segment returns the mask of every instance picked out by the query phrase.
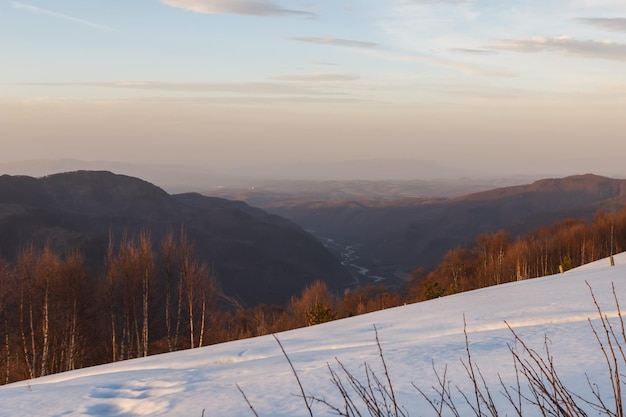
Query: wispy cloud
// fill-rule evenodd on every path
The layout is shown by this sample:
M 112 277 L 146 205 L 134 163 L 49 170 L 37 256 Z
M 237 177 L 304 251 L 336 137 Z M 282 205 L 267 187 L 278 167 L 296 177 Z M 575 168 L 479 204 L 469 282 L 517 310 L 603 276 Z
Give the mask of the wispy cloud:
M 577 18 L 576 21 L 591 25 L 599 28 L 604 30 L 616 32 L 626 32 L 626 18 Z
M 380 47 L 377 43 L 371 42 L 347 39 L 337 38 L 326 36 L 324 37 L 285 37 L 284 39 L 292 41 L 325 45 L 332 46 L 351 48 L 370 49 L 376 49 Z
M 330 93 L 313 87 L 309 88 L 303 84 L 297 84 L 273 82 L 169 82 L 147 81 L 120 81 L 116 82 L 81 82 L 59 83 L 11 83 L 6 85 L 20 86 L 75 87 L 91 87 L 129 89 L 171 92 L 200 93 L 258 94 L 259 95 L 274 95 L 278 94 L 289 95 L 295 94 L 298 95 L 325 95 Z
M 497 53 L 496 51 L 485 49 L 460 48 L 454 48 L 450 49 L 452 52 L 468 54 L 477 55 L 492 55 Z
M 507 39 L 501 40 L 490 48 L 525 53 L 535 53 L 545 51 L 552 51 L 568 55 L 586 58 L 610 60 L 626 62 L 626 44 L 609 41 L 601 42 L 591 40 L 585 41 L 577 40 L 569 37 L 547 38 L 540 37 L 529 39 Z
M 416 63 L 438 68 L 443 68 L 463 73 L 474 76 L 499 77 L 507 78 L 518 77 L 515 72 L 505 69 L 468 63 L 430 55 L 402 53 L 386 50 L 364 51 L 369 55 L 381 59 L 391 61 Z
M 409 4 L 463 4 L 470 3 L 474 0 L 402 0 L 402 3 Z
M 321 67 L 335 67 L 339 66 L 339 64 L 330 62 L 313 62 L 312 65 L 313 65 Z
M 173 7 L 192 11 L 197 13 L 218 14 L 229 14 L 255 16 L 296 16 L 312 18 L 318 17 L 315 13 L 307 11 L 284 8 L 276 4 L 270 0 L 161 0 L 161 3 Z
M 298 74 L 286 75 L 273 77 L 270 79 L 282 81 L 305 82 L 339 82 L 354 81 L 359 79 L 358 75 L 352 74 L 324 73 L 315 73 L 311 74 Z
M 503 77 L 513 77 L 517 74 L 499 69 L 482 67 L 467 63 L 459 62 L 438 57 L 428 56 L 417 54 L 400 53 L 384 48 L 377 43 L 347 39 L 328 37 L 285 37 L 286 40 L 309 43 L 339 47 L 350 48 L 373 57 L 389 61 L 404 62 L 413 62 L 442 68 L 446 68 L 472 75 Z M 465 52 L 471 51 L 466 49 Z M 475 54 L 477 50 L 473 50 Z
M 52 11 L 35 6 L 14 1 L 12 1 L 11 4 L 14 8 L 25 10 L 29 12 L 51 16 L 53 17 L 70 21 L 87 26 L 99 29 L 111 31 L 115 31 L 116 29 L 112 27 L 102 24 L 97 23 L 83 19 Z
M 471 3 L 475 0 L 396 0 L 397 5 L 398 4 L 404 5 L 411 4 L 462 4 Z

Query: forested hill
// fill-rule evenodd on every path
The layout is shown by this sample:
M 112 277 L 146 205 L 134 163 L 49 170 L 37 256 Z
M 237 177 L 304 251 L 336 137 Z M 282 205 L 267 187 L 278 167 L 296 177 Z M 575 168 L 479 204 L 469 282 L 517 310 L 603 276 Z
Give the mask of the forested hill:
M 264 206 L 267 210 L 292 220 L 308 230 L 312 230 L 321 235 L 349 245 L 356 245 L 360 255 L 359 264 L 378 275 L 406 274 L 421 266 L 431 270 L 441 262 L 446 252 L 457 246 L 471 243 L 478 235 L 504 229 L 508 231 L 512 237 L 521 236 L 532 230 L 571 217 L 589 221 L 599 209 L 612 210 L 626 206 L 626 180 L 587 174 L 556 179 L 544 179 L 525 185 L 500 188 L 449 199 L 407 199 L 364 201 L 311 201 L 292 204 L 277 204 Z
M 32 243 L 39 248 L 47 242 L 56 253 L 67 253 L 78 249 L 95 272 L 104 265 L 110 235 L 117 241 L 124 236 L 135 236 L 141 231 L 148 231 L 156 247 L 168 231 L 178 232 L 183 226 L 190 242 L 194 244 L 196 257 L 212 269 L 226 294 L 250 306 L 260 303 L 283 304 L 317 278 L 326 281 L 331 288 L 343 288 L 350 283 L 350 276 L 337 259 L 312 237 L 292 222 L 239 202 L 207 197 L 196 194 L 170 195 L 158 187 L 139 179 L 103 171 L 78 171 L 47 176 L 39 179 L 22 176 L 0 176 L 0 255 L 10 260 L 15 259 L 20 249 Z
M 626 180 L 611 178 L 590 174 L 557 178 L 541 179 L 530 184 L 506 187 L 474 193 L 451 200 L 454 201 L 480 201 L 513 199 L 528 204 L 535 204 L 545 210 L 554 209 L 560 209 L 575 206 L 600 203 L 616 199 L 626 200 Z

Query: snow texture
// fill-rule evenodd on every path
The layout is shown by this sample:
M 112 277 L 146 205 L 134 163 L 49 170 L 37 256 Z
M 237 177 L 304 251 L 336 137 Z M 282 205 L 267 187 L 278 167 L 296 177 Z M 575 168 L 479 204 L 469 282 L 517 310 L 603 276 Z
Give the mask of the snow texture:
M 330 381 L 328 366 L 336 367 L 336 357 L 357 376 L 363 375 L 365 362 L 381 373 L 374 329 L 376 325 L 397 398 L 412 416 L 433 414 L 411 383 L 427 391 L 436 383 L 433 366 L 440 372 L 447 366 L 449 379 L 462 389 L 470 386 L 461 362 L 466 356 L 463 330 L 465 317 L 472 356 L 493 388 L 496 401 L 504 406 L 507 402 L 499 395 L 498 373 L 508 386 L 515 382 L 512 356 L 508 348 L 514 341 L 507 322 L 531 348 L 541 351 L 546 340 L 555 359 L 555 365 L 568 386 L 581 393 L 588 392 L 585 373 L 606 392 L 606 365 L 600 354 L 588 320 L 598 324 L 599 320 L 586 281 L 591 285 L 599 303 L 610 318 L 617 315 L 611 288 L 613 282 L 618 296 L 626 306 L 626 253 L 615 256 L 616 266 L 610 267 L 608 258 L 558 275 L 497 286 L 278 334 L 304 385 L 305 392 L 340 404 L 340 399 Z M 110 364 L 20 382 L 0 387 L 0 417 L 40 416 L 194 416 L 207 416 L 252 417 L 252 413 L 236 386 L 242 388 L 260 416 L 308 416 L 289 365 L 272 335 Z M 315 416 L 331 415 L 330 411 L 321 404 L 314 404 Z

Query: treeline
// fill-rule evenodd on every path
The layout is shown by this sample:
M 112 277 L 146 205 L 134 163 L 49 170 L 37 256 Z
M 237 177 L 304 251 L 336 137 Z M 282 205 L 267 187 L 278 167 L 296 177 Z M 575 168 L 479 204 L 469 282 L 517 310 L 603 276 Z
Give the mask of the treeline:
M 60 256 L 47 246 L 40 248 L 29 246 L 21 250 L 13 264 L 0 259 L 0 333 L 2 340 L 0 382 L 5 383 L 113 361 L 139 357 L 158 352 L 200 346 L 204 343 L 209 314 L 214 305 L 219 288 L 209 269 L 195 260 L 192 246 L 187 241 L 183 231 L 177 238 L 170 232 L 156 249 L 146 231 L 137 236 L 122 238 L 115 246 L 111 237 L 102 273 L 94 274 L 89 271 L 81 255 L 77 252 Z
M 472 246 L 455 248 L 447 253 L 440 265 L 428 274 L 422 270 L 414 271 L 408 290 L 407 301 L 412 302 L 419 301 L 504 283 L 555 274 L 626 250 L 626 207 L 618 212 L 598 212 L 591 224 L 581 220 L 567 219 L 550 226 L 533 231 L 518 239 L 512 239 L 506 231 L 501 230 L 495 233 L 480 235 Z
M 112 237 L 101 270 L 97 272 L 88 269 L 80 253 L 57 254 L 47 246 L 40 248 L 29 246 L 20 251 L 15 261 L 0 261 L 0 384 L 111 362 L 274 333 L 483 287 L 556 273 L 626 250 L 626 208 L 619 212 L 599 212 L 592 223 L 570 219 L 535 231 L 522 238 L 513 239 L 504 231 L 479 236 L 473 245 L 451 249 L 436 269 L 428 273 L 422 269 L 416 271 L 403 291 L 391 291 L 381 284 L 359 287 L 341 294 L 333 294 L 322 281 L 315 282 L 282 306 L 271 305 L 243 306 L 223 293 L 210 267 L 197 261 L 193 247 L 183 230 L 167 234 L 156 244 L 147 231 L 117 240 Z
M 116 361 L 191 348 L 291 329 L 376 310 L 401 303 L 400 296 L 386 291 L 383 286 L 372 286 L 352 291 L 344 298 L 335 297 L 323 282 L 315 282 L 284 306 L 261 305 L 247 308 L 223 294 L 211 267 L 197 262 L 193 247 L 183 231 L 175 233 L 171 232 L 155 244 L 147 231 L 117 240 L 110 238 L 106 258 L 100 271 L 96 273 L 89 270 L 80 253 L 57 254 L 48 246 L 37 248 L 31 245 L 21 250 L 13 263 L 0 258 L 0 384 Z

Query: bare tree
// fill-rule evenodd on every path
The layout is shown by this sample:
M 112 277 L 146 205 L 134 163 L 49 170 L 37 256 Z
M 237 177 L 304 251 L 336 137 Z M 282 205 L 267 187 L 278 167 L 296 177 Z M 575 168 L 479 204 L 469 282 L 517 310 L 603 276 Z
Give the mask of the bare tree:
M 10 266 L 4 259 L 0 258 L 0 319 L 3 337 L 2 337 L 4 351 L 3 354 L 3 361 L 2 372 L 0 373 L 1 379 L 5 384 L 9 383 L 11 375 L 11 354 L 9 318 L 10 313 L 9 302 L 15 295 L 12 277 L 12 269 Z
M 118 250 L 114 249 L 113 239 L 110 238 L 107 260 L 107 280 L 111 325 L 111 342 L 114 361 L 127 358 L 147 356 L 149 349 L 149 326 L 150 296 L 155 274 L 155 263 L 152 250 L 152 244 L 148 231 L 143 231 L 135 238 L 122 238 Z

